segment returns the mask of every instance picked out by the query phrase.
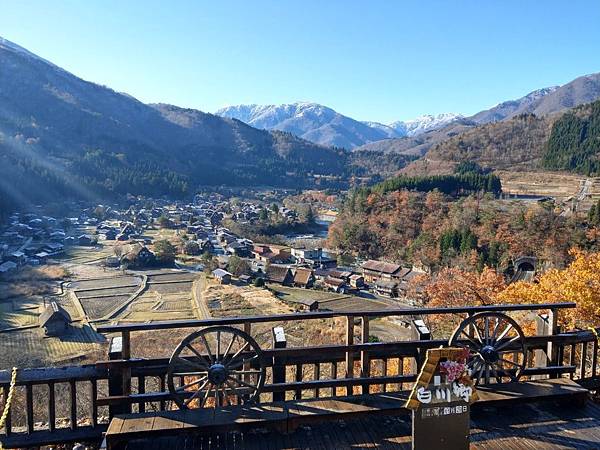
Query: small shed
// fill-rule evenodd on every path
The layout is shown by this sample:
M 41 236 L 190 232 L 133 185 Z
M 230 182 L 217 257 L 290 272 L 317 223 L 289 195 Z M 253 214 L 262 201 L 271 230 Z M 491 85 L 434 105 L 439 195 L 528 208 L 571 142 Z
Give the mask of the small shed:
M 40 327 L 44 328 L 45 334 L 48 336 L 59 336 L 67 331 L 71 322 L 71 318 L 68 312 L 61 306 L 55 302 L 51 302 L 43 311 L 39 318 L 39 323 Z
M 250 284 L 252 280 L 252 277 L 248 275 L 242 275 L 238 277 L 239 281 L 245 284 Z
M 225 270 L 221 269 L 215 269 L 212 273 L 213 276 L 218 280 L 220 284 L 230 284 L 231 280 L 232 274 Z
M 351 288 L 359 289 L 361 288 L 365 285 L 365 281 L 363 276 L 358 274 L 353 274 L 355 275 L 351 275 L 349 279 Z
M 344 294 L 345 294 L 347 290 L 347 286 L 345 281 L 343 279 L 332 277 L 331 276 L 326 278 L 324 282 L 325 286 L 337 293 Z
M 380 295 L 394 298 L 398 296 L 398 283 L 394 281 L 381 280 L 377 280 L 375 284 L 375 290 L 378 295 Z

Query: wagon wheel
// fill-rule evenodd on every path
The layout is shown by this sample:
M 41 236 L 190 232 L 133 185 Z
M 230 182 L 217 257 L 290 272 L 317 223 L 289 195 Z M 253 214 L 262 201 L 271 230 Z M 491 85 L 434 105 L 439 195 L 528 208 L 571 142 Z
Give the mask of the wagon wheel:
M 487 312 L 482 312 L 469 317 L 461 322 L 450 339 L 449 345 L 467 348 L 470 353 L 467 363 L 468 368 L 475 384 L 489 384 L 492 378 L 498 383 L 506 380 L 517 381 L 522 374 L 526 363 L 526 355 L 524 333 L 518 324 L 510 317 L 503 313 Z
M 180 409 L 202 408 L 211 404 L 215 408 L 235 404 L 249 403 L 258 399 L 265 380 L 265 368 L 260 347 L 250 335 L 235 328 L 224 326 L 215 326 L 192 333 L 180 342 L 171 356 L 167 374 L 169 390 L 174 401 Z

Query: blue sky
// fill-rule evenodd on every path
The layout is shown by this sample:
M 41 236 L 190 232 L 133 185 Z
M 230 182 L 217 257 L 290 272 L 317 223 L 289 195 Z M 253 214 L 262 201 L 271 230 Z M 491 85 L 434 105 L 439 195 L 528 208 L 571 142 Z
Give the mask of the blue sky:
M 600 71 L 600 1 L 582 1 L 486 1 L 314 0 L 230 1 L 78 1 L 56 1 L 0 0 L 0 34 L 83 78 L 126 92 L 146 102 L 165 102 L 212 112 L 225 105 L 244 103 L 279 103 L 307 100 L 328 105 L 342 113 L 361 120 L 392 121 L 428 113 L 457 112 L 471 114 L 505 100 L 519 97 L 534 89 L 567 82 L 580 75 Z

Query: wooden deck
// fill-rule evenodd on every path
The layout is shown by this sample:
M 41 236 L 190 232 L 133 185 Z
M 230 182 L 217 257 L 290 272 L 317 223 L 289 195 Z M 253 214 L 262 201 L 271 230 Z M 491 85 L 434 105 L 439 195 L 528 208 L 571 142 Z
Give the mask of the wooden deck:
M 215 410 L 211 408 L 185 411 L 169 411 L 118 416 L 113 419 L 106 434 L 108 449 L 139 448 L 131 440 L 144 439 L 138 445 L 147 446 L 156 438 L 166 448 L 189 448 L 202 448 L 205 444 L 212 448 L 254 448 L 254 441 L 267 436 L 273 442 L 257 442 L 258 448 L 329 448 L 350 447 L 364 444 L 384 448 L 389 444 L 399 446 L 410 443 L 410 428 L 409 411 L 404 408 L 407 392 L 390 394 L 386 393 L 325 399 L 304 400 L 249 407 L 227 407 Z M 586 417 L 585 400 L 589 392 L 568 379 L 556 379 L 488 386 L 481 389 L 479 401 L 473 405 L 474 431 L 473 440 L 485 449 L 489 433 L 496 436 L 491 443 L 503 442 L 506 430 L 509 438 L 514 432 L 519 441 L 518 429 L 529 435 L 532 422 L 539 426 L 540 422 L 533 420 L 543 408 L 537 409 L 531 406 L 531 402 L 540 402 L 557 417 L 548 416 L 551 424 L 556 428 L 557 420 L 564 421 L 565 417 L 559 405 L 566 406 L 568 420 L 575 414 L 575 425 L 580 423 L 577 417 L 600 426 L 600 420 Z M 320 440 L 307 445 L 309 436 L 304 435 L 314 428 Z M 518 416 L 518 427 L 509 421 Z M 507 440 L 505 447 L 510 448 L 511 438 Z M 517 448 L 528 448 L 519 442 Z M 566 421 L 564 427 L 572 426 Z M 600 446 L 600 438 L 595 443 Z
M 341 421 L 303 426 L 288 435 L 273 431 L 260 430 L 238 433 L 225 433 L 202 436 L 187 436 L 131 441 L 126 445 L 127 450 L 188 450 L 213 449 L 264 449 L 268 450 L 283 449 L 354 449 L 361 448 L 384 449 L 410 449 L 410 432 L 411 424 L 409 416 L 387 416 L 383 417 L 370 417 L 349 421 Z M 600 407 L 590 401 L 584 408 L 554 404 L 524 404 L 517 407 L 486 407 L 472 413 L 472 449 L 600 449 Z

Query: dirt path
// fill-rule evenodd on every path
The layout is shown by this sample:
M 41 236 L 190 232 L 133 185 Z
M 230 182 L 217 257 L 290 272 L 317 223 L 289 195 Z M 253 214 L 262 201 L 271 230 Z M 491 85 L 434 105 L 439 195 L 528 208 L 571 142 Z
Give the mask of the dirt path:
M 198 319 L 208 319 L 212 317 L 209 310 L 207 305 L 203 294 L 206 289 L 206 275 L 202 274 L 199 278 L 194 281 L 192 287 L 192 299 L 194 307 L 194 311 Z

